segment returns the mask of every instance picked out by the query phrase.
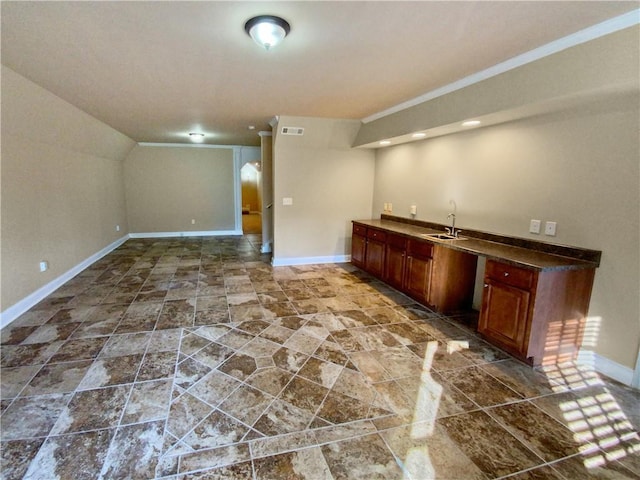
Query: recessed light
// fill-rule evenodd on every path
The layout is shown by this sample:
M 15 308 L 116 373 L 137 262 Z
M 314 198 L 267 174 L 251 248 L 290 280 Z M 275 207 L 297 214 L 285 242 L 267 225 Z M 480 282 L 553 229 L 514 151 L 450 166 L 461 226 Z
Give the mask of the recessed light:
M 476 126 L 482 123 L 478 120 L 466 120 L 468 121 L 464 121 L 462 124 L 463 127 L 469 127 Z
M 420 132 L 418 133 L 414 133 L 412 136 L 412 138 L 422 138 L 426 137 L 426 133 Z
M 248 128 L 248 130 L 255 130 L 256 127 L 253 125 L 249 125 Z
M 379 142 L 379 145 L 384 146 L 390 145 L 391 143 L 392 142 L 388 140 L 384 140 Z

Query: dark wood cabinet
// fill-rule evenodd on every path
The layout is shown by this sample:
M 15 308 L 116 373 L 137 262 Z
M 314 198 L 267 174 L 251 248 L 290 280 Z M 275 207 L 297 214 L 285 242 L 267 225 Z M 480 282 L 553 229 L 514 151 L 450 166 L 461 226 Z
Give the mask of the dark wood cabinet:
M 352 237 L 352 243 L 351 262 L 355 265 L 361 268 L 365 268 L 366 242 L 366 228 L 362 226 L 356 225 L 354 224 L 353 228 Z
M 406 292 L 411 296 L 422 303 L 428 304 L 429 295 L 431 286 L 432 260 L 433 244 L 410 239 L 408 242 L 406 266 L 405 285 Z
M 367 231 L 367 240 L 365 258 L 365 264 L 364 269 L 373 275 L 382 278 L 384 273 L 385 259 L 386 233 L 383 231 L 369 228 Z
M 352 240 L 352 263 L 407 294 L 416 300 L 441 312 L 446 313 L 470 308 L 473 295 L 477 258 L 473 255 L 436 245 L 429 241 L 411 238 L 379 229 L 354 224 Z
M 437 244 L 433 248 L 433 267 L 431 277 L 431 285 L 427 303 L 439 312 L 452 313 L 459 311 L 470 310 L 472 306 L 477 266 L 477 256 Z
M 538 271 L 489 260 L 486 266 L 482 307 L 477 331 L 485 338 L 522 360 L 534 365 L 558 363 L 575 359 L 582 342 L 595 269 L 560 270 Z
M 496 260 L 493 256 L 486 263 L 482 304 L 478 324 L 478 331 L 484 338 L 520 359 L 534 365 L 559 363 L 574 360 L 581 346 L 596 268 L 582 265 L 578 269 L 570 265 L 543 269 L 531 267 L 521 263 Z M 478 252 L 422 238 L 416 234 L 404 233 L 353 222 L 352 263 L 384 281 L 421 303 L 439 312 L 448 314 L 471 309 L 475 284 Z
M 407 239 L 403 236 L 392 234 L 387 234 L 387 238 L 385 258 L 384 281 L 401 290 L 404 288 L 405 278 Z
M 477 331 L 497 342 L 511 353 L 521 358 L 526 357 L 526 335 L 529 316 L 530 299 L 536 294 L 532 289 L 533 280 L 536 272 L 521 269 L 489 260 L 486 267 L 482 307 Z

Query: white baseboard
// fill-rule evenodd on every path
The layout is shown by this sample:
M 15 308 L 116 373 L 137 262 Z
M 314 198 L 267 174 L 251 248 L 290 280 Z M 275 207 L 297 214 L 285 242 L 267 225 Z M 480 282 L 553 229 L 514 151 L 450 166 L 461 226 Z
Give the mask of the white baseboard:
M 130 238 L 150 238 L 173 237 L 212 236 L 241 236 L 243 231 L 235 230 L 230 230 L 226 231 L 206 231 L 172 232 L 130 233 L 97 252 L 69 270 L 56 278 L 10 307 L 0 313 L 0 330 L 8 325 L 13 321 L 70 280 L 82 271 L 124 243 Z
M 272 251 L 272 247 L 271 242 L 265 242 L 267 243 L 263 243 L 261 247 L 261 253 L 271 253 Z
M 285 266 L 304 265 L 313 264 L 336 263 L 346 263 L 350 262 L 351 255 L 338 255 L 336 256 L 303 257 L 275 258 L 273 258 L 272 263 L 273 266 Z
M 85 269 L 121 245 L 128 240 L 129 235 L 126 235 L 92 255 L 80 263 L 37 290 L 2 312 L 0 312 L 0 330 L 45 298 Z
M 597 372 L 607 376 L 615 380 L 628 386 L 632 386 L 634 377 L 634 370 L 589 350 L 580 350 L 577 359 L 577 363 L 591 367 Z
M 242 230 L 227 230 L 223 231 L 196 231 L 174 232 L 152 232 L 130 233 L 129 238 L 151 238 L 174 237 L 187 237 L 210 236 L 239 236 L 243 235 Z

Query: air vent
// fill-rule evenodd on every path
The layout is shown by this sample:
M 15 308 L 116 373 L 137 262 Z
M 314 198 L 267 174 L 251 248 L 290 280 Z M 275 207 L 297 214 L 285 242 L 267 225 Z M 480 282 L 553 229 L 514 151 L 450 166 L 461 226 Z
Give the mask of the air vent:
M 282 127 L 281 133 L 284 135 L 296 135 L 300 136 L 304 134 L 304 128 L 298 127 Z

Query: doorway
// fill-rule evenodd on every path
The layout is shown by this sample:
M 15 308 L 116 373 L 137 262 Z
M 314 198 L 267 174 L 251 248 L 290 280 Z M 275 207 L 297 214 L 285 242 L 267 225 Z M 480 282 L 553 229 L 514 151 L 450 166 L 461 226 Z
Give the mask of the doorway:
M 241 191 L 242 223 L 243 234 L 262 234 L 262 222 L 261 175 L 261 165 L 259 161 L 252 161 L 243 165 L 240 171 L 241 183 Z

